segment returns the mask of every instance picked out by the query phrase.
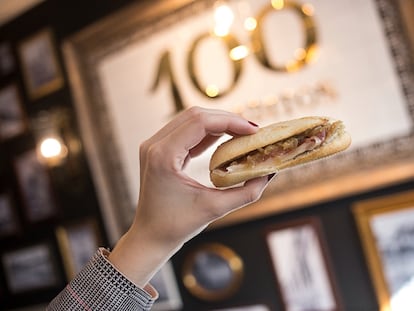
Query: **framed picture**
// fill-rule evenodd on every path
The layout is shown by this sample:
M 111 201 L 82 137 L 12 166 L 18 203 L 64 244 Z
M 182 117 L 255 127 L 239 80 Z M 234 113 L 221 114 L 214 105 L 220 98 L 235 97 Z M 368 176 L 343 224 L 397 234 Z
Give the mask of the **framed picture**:
M 16 213 L 14 209 L 15 207 L 13 203 L 12 199 L 9 193 L 5 192 L 0 194 L 0 238 L 9 236 L 15 234 L 19 228 L 19 224 L 17 218 Z
M 1 258 L 8 288 L 12 294 L 17 294 L 29 291 L 38 290 L 53 287 L 58 285 L 60 281 L 58 275 L 59 275 L 57 270 L 52 251 L 49 245 L 45 243 L 41 243 L 7 252 L 3 254 Z
M 158 291 L 159 297 L 152 307 L 152 310 L 157 311 L 168 311 L 179 310 L 182 308 L 183 304 L 180 294 L 173 267 L 171 262 L 169 260 L 156 274 L 150 281 L 151 285 Z
M 75 276 L 93 256 L 101 245 L 100 244 L 102 243 L 96 221 L 92 220 L 86 220 L 77 223 L 56 228 L 56 234 L 60 250 L 62 255 L 67 278 L 69 280 L 73 279 Z
M 241 285 L 243 277 L 243 261 L 231 248 L 219 243 L 209 243 L 201 246 L 190 252 L 183 264 L 183 282 L 188 291 L 196 297 L 203 300 L 210 301 L 218 301 L 232 296 L 238 290 Z
M 15 68 L 15 63 L 14 58 L 12 52 L 10 43 L 6 42 L 1 42 L 0 45 L 0 77 L 2 77 L 6 76 L 11 73 L 12 73 Z
M 375 198 L 354 203 L 353 209 L 367 261 L 367 265 L 370 272 L 379 302 L 380 311 L 386 311 L 390 310 L 395 311 L 408 310 L 413 307 L 414 273 L 414 191 L 399 193 L 393 195 Z
M 57 211 L 55 199 L 52 189 L 50 176 L 46 167 L 38 160 L 36 150 L 29 150 L 17 156 L 14 161 L 14 165 L 25 210 L 25 215 L 30 222 L 36 222 L 45 220 L 55 215 Z
M 23 133 L 27 128 L 27 122 L 26 115 L 22 108 L 21 98 L 19 95 L 17 86 L 14 84 L 12 84 L 0 89 L 0 141 L 12 138 Z
M 136 3 L 67 39 L 63 47 L 81 130 L 102 204 L 104 217 L 119 225 L 108 231 L 115 242 L 128 226 L 135 212 L 135 200 L 139 192 L 138 145 L 164 125 L 177 113 L 193 105 L 235 112 L 263 127 L 269 123 L 309 115 L 325 115 L 343 120 L 352 137 L 352 147 L 345 152 L 298 168 L 283 171 L 268 188 L 260 202 L 230 214 L 219 223 L 227 224 L 264 216 L 320 200 L 331 199 L 413 177 L 414 128 L 414 95 L 409 91 L 414 83 L 414 75 L 408 40 L 401 29 L 400 11 L 394 0 L 353 1 L 351 6 L 347 1 L 300 0 L 282 1 L 273 6 L 266 0 L 227 1 L 225 6 L 218 6 L 215 0 L 184 1 L 157 1 Z M 206 153 L 190 162 L 185 172 L 202 184 L 210 186 L 208 163 L 215 144 Z M 342 18 L 331 18 L 340 12 Z M 223 13 L 226 19 L 215 18 Z
M 52 31 L 49 29 L 45 29 L 22 41 L 19 46 L 19 54 L 24 76 L 25 83 L 28 94 L 31 99 L 36 99 L 55 91 L 62 87 L 64 81 L 61 71 L 55 47 Z
M 317 311 L 328 310 L 332 311 L 337 310 L 342 310 L 340 305 L 339 298 L 328 258 L 325 244 L 322 237 L 319 223 L 317 219 L 313 218 L 307 218 L 270 228 L 266 235 L 266 241 L 281 297 L 286 310 L 295 310 L 300 311 L 313 310 Z

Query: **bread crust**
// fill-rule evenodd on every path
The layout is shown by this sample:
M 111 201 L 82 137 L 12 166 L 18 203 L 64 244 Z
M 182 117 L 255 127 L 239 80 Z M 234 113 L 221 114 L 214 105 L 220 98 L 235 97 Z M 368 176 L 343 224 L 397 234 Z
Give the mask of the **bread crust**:
M 230 139 L 219 146 L 213 154 L 210 161 L 210 178 L 213 184 L 217 187 L 228 187 L 256 177 L 265 176 L 283 169 L 302 164 L 332 155 L 348 148 L 351 143 L 351 136 L 341 127 L 325 142 L 320 146 L 313 150 L 300 155 L 290 160 L 277 163 L 270 163 L 265 166 L 255 167 L 251 167 L 247 169 L 233 172 L 228 172 L 220 171 L 219 167 L 234 160 L 245 154 L 262 147 L 272 144 L 303 132 L 311 128 L 329 123 L 333 123 L 335 120 L 325 117 L 313 117 L 313 116 L 276 123 L 260 129 L 254 134 Z

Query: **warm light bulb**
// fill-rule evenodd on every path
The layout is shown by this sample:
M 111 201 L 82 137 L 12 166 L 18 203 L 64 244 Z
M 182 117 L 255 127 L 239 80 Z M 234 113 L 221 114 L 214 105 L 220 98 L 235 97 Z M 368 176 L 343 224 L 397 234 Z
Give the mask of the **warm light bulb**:
M 227 35 L 228 35 L 229 31 L 234 19 L 234 14 L 230 7 L 226 5 L 220 5 L 215 9 L 214 14 L 214 19 L 215 23 L 214 32 L 216 36 L 223 37 Z
M 284 1 L 285 0 L 272 0 L 271 3 L 272 7 L 277 10 L 281 10 L 283 9 L 285 4 Z
M 244 28 L 249 31 L 252 31 L 256 29 L 257 27 L 257 20 L 253 17 L 249 17 L 245 19 L 244 24 Z
M 46 138 L 41 142 L 40 147 L 40 151 L 41 155 L 45 158 L 52 158 L 61 156 L 64 151 L 62 144 L 58 139 L 54 138 Z
M 230 58 L 235 61 L 241 60 L 242 59 L 248 56 L 249 52 L 249 49 L 244 45 L 239 45 L 231 50 L 229 54 Z
M 212 85 L 208 85 L 205 90 L 206 95 L 212 98 L 217 97 L 219 94 L 219 87 L 218 89 L 217 85 L 211 84 Z

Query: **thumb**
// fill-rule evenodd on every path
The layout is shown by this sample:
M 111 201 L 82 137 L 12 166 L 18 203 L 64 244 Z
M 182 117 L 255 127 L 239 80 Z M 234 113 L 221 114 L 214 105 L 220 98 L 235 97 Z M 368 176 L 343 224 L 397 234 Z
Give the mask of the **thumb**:
M 217 201 L 220 206 L 217 207 L 222 213 L 223 216 L 228 213 L 252 203 L 258 201 L 267 187 L 277 175 L 277 172 L 269 175 L 262 177 L 257 178 L 247 181 L 243 186 L 221 190 L 217 190 Z

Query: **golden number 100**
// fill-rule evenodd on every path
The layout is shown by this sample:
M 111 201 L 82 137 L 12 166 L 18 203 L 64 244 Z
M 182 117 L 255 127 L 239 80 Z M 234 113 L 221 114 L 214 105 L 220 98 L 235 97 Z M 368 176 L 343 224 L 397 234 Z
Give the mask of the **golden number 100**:
M 313 18 L 312 6 L 306 5 L 302 5 L 292 1 L 272 1 L 272 3 L 262 9 L 256 17 L 257 25 L 250 35 L 250 41 L 252 45 L 252 51 L 254 55 L 260 63 L 264 67 L 277 72 L 291 72 L 299 70 L 308 63 L 312 59 L 316 49 L 316 27 Z M 263 22 L 269 13 L 275 10 L 280 11 L 286 9 L 291 10 L 299 16 L 305 33 L 305 41 L 302 47 L 295 50 L 293 58 L 285 63 L 281 64 L 271 64 L 264 45 L 263 34 Z M 208 33 L 204 33 L 196 38 L 193 42 L 188 56 L 187 69 L 193 85 L 199 92 L 209 98 L 217 98 L 228 94 L 234 87 L 237 83 L 242 73 L 242 62 L 244 58 L 230 58 L 233 68 L 233 77 L 231 85 L 227 89 L 221 90 L 212 90 L 202 85 L 197 78 L 195 67 L 195 52 L 202 41 L 209 38 L 213 38 L 222 42 L 230 53 L 236 49 L 242 46 L 235 36 L 228 34 L 222 37 L 214 36 Z M 159 62 L 156 78 L 151 89 L 153 92 L 157 89 L 162 78 L 167 78 L 170 84 L 171 92 L 173 96 L 175 111 L 177 113 L 185 108 L 175 77 L 169 51 L 165 51 L 162 55 Z

